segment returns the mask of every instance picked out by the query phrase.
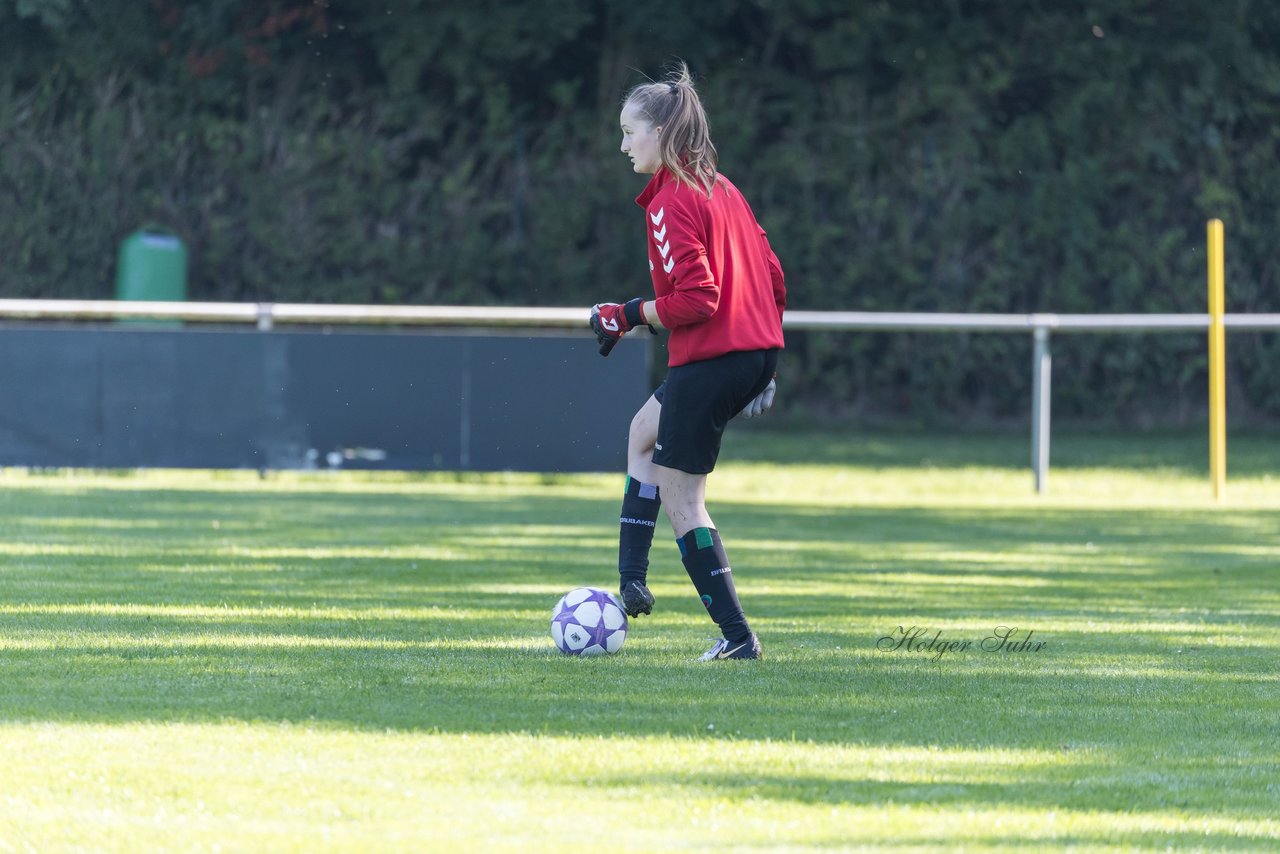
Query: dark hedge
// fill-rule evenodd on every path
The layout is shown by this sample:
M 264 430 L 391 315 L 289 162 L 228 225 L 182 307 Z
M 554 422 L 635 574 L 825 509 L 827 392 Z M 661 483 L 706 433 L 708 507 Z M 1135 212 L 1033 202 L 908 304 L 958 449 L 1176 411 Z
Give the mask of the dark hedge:
M 1226 221 L 1229 312 L 1278 312 L 1280 6 L 1267 2 L 963 2 L 956 0 L 646 3 L 588 0 L 335 2 L 0 0 L 0 293 L 9 297 L 111 297 L 118 241 L 143 223 L 174 228 L 192 251 L 191 298 L 209 300 L 570 305 L 627 299 L 648 289 L 642 218 L 631 200 L 644 183 L 618 151 L 617 110 L 625 89 L 680 56 L 697 74 L 725 171 L 749 196 L 787 270 L 793 308 L 967 312 L 1204 312 L 1206 219 Z M 922 334 L 793 335 L 783 374 L 791 394 L 817 409 L 932 418 L 1023 418 L 1030 387 L 1030 336 Z M 1203 418 L 1206 381 L 1204 335 L 1055 336 L 1055 416 L 1183 421 Z M 1277 335 L 1229 335 L 1232 417 L 1280 415 Z

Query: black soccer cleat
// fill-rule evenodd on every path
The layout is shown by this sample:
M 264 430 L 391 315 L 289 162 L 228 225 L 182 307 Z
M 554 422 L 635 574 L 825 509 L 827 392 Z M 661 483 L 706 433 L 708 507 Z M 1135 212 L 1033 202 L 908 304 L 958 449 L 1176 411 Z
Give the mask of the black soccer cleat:
M 753 632 L 747 641 L 735 643 L 723 638 L 717 639 L 711 649 L 697 659 L 701 662 L 708 662 L 722 660 L 753 660 L 762 658 L 762 650 L 757 636 Z
M 633 580 L 626 583 L 621 590 L 621 597 L 625 611 L 628 617 L 635 618 L 642 614 L 651 614 L 655 600 L 648 588 L 643 582 Z

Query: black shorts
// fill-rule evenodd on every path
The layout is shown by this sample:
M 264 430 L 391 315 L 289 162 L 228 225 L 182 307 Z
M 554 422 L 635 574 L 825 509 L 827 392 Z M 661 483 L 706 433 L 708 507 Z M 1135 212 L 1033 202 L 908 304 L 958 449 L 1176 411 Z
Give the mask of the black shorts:
M 714 358 L 670 368 L 665 382 L 656 389 L 653 396 L 662 404 L 653 462 L 661 466 L 678 469 L 691 474 L 705 474 L 714 470 L 726 424 L 764 390 L 775 374 L 779 353 L 777 349 L 733 352 Z

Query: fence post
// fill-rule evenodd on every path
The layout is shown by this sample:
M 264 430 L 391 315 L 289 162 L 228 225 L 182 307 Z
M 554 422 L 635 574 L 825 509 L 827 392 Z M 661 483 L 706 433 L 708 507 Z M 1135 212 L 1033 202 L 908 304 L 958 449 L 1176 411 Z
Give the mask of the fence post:
M 1220 502 L 1224 498 L 1226 477 L 1225 360 L 1223 228 L 1221 219 L 1211 219 L 1208 224 L 1208 303 L 1210 319 L 1209 336 L 1209 389 L 1210 463 L 1213 497 Z
M 274 320 L 272 312 L 273 307 L 273 303 L 257 303 L 257 329 L 260 331 L 271 331 L 274 327 Z
M 1050 439 L 1051 357 L 1049 342 L 1049 328 L 1044 325 L 1037 325 L 1034 329 L 1032 425 L 1032 462 L 1036 492 L 1042 495 L 1048 492 L 1048 478 Z

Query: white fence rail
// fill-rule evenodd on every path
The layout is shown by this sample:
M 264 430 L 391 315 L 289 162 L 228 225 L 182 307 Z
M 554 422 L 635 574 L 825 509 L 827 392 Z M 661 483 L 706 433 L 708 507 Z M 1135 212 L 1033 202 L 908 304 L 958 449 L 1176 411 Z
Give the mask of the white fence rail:
M 580 329 L 586 331 L 588 308 L 340 305 L 269 303 L 239 303 L 0 299 L 0 319 L 35 321 L 89 321 L 143 319 L 175 320 L 196 323 L 249 323 L 268 331 L 278 324 Z M 1051 358 L 1050 333 L 1126 333 L 1209 332 L 1210 314 L 994 314 L 788 311 L 783 324 L 788 330 L 855 331 L 1019 332 L 1033 335 L 1032 457 L 1036 491 L 1046 493 L 1049 462 Z M 1280 314 L 1224 314 L 1225 329 L 1232 331 L 1280 331 Z

